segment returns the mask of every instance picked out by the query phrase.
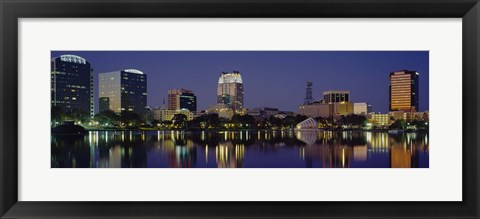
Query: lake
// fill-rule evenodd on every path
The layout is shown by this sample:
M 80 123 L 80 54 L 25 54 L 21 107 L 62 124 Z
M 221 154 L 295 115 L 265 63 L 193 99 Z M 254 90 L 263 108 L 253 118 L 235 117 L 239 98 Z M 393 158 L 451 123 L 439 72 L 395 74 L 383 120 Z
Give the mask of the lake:
M 198 131 L 194 132 L 176 131 L 91 131 L 83 136 L 55 135 L 51 137 L 51 168 L 57 168 L 429 168 L 429 154 L 428 133 L 408 133 L 390 134 L 386 132 L 344 131 L 262 131 L 252 130 L 250 131 Z

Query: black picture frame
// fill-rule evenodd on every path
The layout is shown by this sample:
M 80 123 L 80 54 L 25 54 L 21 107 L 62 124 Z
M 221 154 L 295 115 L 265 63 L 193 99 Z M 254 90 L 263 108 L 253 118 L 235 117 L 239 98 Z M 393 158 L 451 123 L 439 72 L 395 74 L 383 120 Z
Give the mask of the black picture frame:
M 479 177 L 480 169 L 479 156 L 479 108 L 480 16 L 480 5 L 477 0 L 260 0 L 256 1 L 250 0 L 145 0 L 141 1 L 129 0 L 110 1 L 78 0 L 0 0 L 1 29 L 0 48 L 1 55 L 0 64 L 0 104 L 1 108 L 0 119 L 0 217 L 5 218 L 87 218 L 184 218 L 197 217 L 210 218 L 227 217 L 255 218 L 272 217 L 297 218 L 349 218 L 364 217 L 397 218 L 479 218 Z M 77 17 L 99 18 L 168 17 L 208 17 L 215 18 L 238 17 L 280 18 L 311 17 L 351 17 L 390 18 L 394 17 L 423 18 L 462 18 L 463 75 L 451 74 L 462 78 L 463 162 L 463 202 L 457 202 L 22 202 L 18 201 L 18 154 L 17 150 L 18 138 L 18 18 L 75 18 Z

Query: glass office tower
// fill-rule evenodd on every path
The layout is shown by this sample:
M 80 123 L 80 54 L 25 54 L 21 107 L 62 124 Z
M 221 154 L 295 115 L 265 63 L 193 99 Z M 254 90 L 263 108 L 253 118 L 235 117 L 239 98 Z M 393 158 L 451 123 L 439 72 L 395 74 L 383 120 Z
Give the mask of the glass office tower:
M 133 112 L 144 117 L 146 115 L 147 99 L 147 75 L 141 71 L 134 69 L 126 69 L 124 70 L 116 71 L 99 74 L 99 99 L 104 100 L 108 97 L 108 108 L 116 113 L 127 112 Z M 102 104 L 102 108 L 106 109 L 105 104 L 106 100 Z
M 51 106 L 59 107 L 66 113 L 86 113 L 93 118 L 94 114 L 94 96 L 93 73 L 93 69 L 90 63 L 80 56 L 72 55 L 63 55 L 51 59 Z

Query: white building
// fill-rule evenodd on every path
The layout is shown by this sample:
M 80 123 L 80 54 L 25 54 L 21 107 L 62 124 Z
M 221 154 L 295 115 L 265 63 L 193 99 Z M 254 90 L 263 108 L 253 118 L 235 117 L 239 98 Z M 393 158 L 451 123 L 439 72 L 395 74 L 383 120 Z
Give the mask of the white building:
M 366 115 L 371 112 L 372 112 L 372 109 L 370 104 L 364 102 L 362 103 L 354 103 L 353 106 L 353 110 L 354 114 L 359 115 Z
M 233 73 L 222 72 L 220 76 L 218 81 L 217 92 L 217 103 L 226 105 L 226 106 L 231 108 L 234 112 L 239 113 L 243 110 L 243 99 L 244 93 L 243 86 L 243 82 L 241 74 L 237 71 L 233 71 Z
M 187 121 L 193 120 L 193 112 L 191 112 L 187 109 L 173 110 L 169 110 L 164 108 L 160 108 L 158 109 L 154 109 L 153 112 L 153 116 L 155 120 L 162 121 L 171 121 L 176 114 L 183 114 L 187 117 Z

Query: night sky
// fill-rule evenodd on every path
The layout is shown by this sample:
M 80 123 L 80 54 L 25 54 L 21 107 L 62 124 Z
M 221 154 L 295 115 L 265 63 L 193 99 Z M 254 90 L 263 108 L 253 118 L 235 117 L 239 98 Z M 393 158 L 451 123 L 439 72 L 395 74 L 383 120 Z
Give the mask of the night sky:
M 235 70 L 240 71 L 243 80 L 244 92 L 244 104 L 245 108 L 264 107 L 273 107 L 282 110 L 297 112 L 298 106 L 303 103 L 305 96 L 306 80 L 313 80 L 313 96 L 315 100 L 321 100 L 322 92 L 328 90 L 350 90 L 351 96 L 351 102 L 369 102 L 372 106 L 374 112 L 388 113 L 389 87 L 388 77 L 390 72 L 406 69 L 418 71 L 420 75 L 420 111 L 429 110 L 429 51 L 293 51 L 52 51 L 52 58 L 64 54 L 71 54 L 83 57 L 93 66 L 95 77 L 95 95 L 98 100 L 98 73 L 107 72 L 130 68 L 138 69 L 148 75 L 148 105 L 154 108 L 161 105 L 164 98 L 166 102 L 168 89 L 183 88 L 192 90 L 197 97 L 198 109 L 203 110 L 208 106 L 216 103 L 216 92 L 219 75 L 222 71 L 231 72 Z M 96 101 L 96 109 L 98 112 L 98 101 Z

